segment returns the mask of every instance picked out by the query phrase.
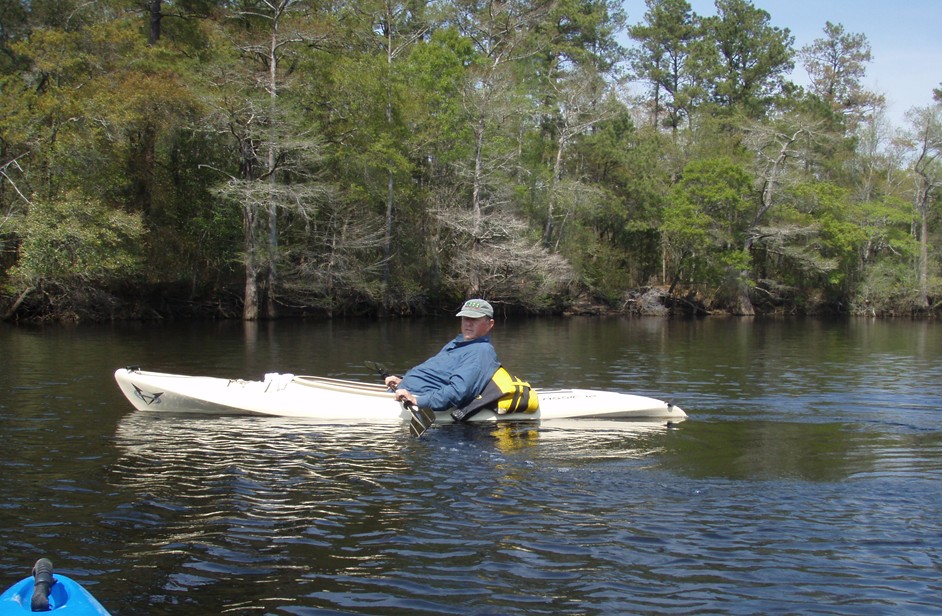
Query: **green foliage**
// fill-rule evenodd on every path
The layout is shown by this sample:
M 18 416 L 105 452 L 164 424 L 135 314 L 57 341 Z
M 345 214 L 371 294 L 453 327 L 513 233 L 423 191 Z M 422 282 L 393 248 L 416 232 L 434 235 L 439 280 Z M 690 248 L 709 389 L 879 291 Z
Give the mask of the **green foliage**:
M 918 284 L 914 270 L 905 264 L 886 261 L 878 263 L 868 270 L 856 289 L 852 301 L 853 306 L 858 313 L 873 315 L 894 315 L 907 314 L 918 298 Z
M 753 267 L 751 252 L 744 250 L 728 250 L 720 253 L 718 260 L 723 270 L 740 272 L 747 271 Z
M 646 0 L 648 10 L 645 14 L 645 23 L 629 27 L 629 35 L 640 44 L 632 55 L 631 62 L 637 74 L 648 81 L 656 107 L 654 115 L 655 122 L 660 119 L 660 106 L 666 108 L 665 124 L 676 131 L 687 116 L 696 96 L 696 82 L 693 74 L 691 58 L 696 40 L 700 32 L 689 3 L 685 0 Z
M 636 131 L 628 109 L 620 107 L 599 123 L 594 131 L 578 142 L 572 164 L 584 174 L 584 182 L 596 187 L 597 205 L 570 223 L 571 233 L 566 236 L 561 244 L 561 251 L 576 263 L 581 263 L 582 253 L 590 249 L 590 255 L 605 253 L 617 256 L 617 266 L 601 267 L 589 279 L 609 288 L 646 285 L 659 274 L 661 267 L 661 227 L 664 206 L 670 186 L 670 170 L 661 157 L 667 140 L 649 130 Z M 611 252 L 589 247 L 596 244 L 610 246 Z M 606 283 L 605 278 L 612 278 L 614 282 Z M 593 262 L 604 262 L 593 256 Z
M 854 279 L 859 269 L 859 257 L 867 238 L 865 230 L 860 226 L 859 221 L 850 219 L 851 211 L 848 191 L 829 183 L 819 182 L 802 186 L 798 192 L 805 193 L 806 200 L 814 204 L 813 215 L 818 222 L 820 230 L 820 239 L 812 245 L 820 257 L 817 263 L 821 264 L 819 278 L 828 286 L 840 288 L 846 279 Z
M 644 101 L 627 100 L 618 82 L 626 58 L 618 40 L 626 16 L 617 0 L 567 0 L 551 3 L 401 2 L 261 3 L 164 0 L 158 40 L 142 4 L 118 0 L 86 2 L 43 0 L 6 6 L 0 48 L 0 236 L 7 289 L 56 283 L 56 300 L 82 286 L 167 288 L 196 302 L 249 296 L 239 288 L 253 281 L 299 312 L 421 311 L 433 302 L 480 291 L 534 311 L 583 293 L 615 304 L 630 286 L 682 284 L 711 289 L 748 314 L 745 297 L 759 288 L 772 305 L 805 308 L 816 302 L 896 313 L 938 287 L 938 141 L 914 129 L 909 142 L 886 143 L 878 121 L 881 98 L 860 88 L 870 50 L 864 38 L 828 22 L 823 38 L 802 51 L 813 81 L 809 93 L 785 81 L 796 58 L 789 31 L 747 0 L 717 0 L 715 17 L 697 16 L 687 0 L 646 0 L 647 12 L 629 31 L 637 45 L 630 64 L 647 86 Z M 935 118 L 934 106 L 913 121 Z
M 749 118 L 763 117 L 777 98 L 786 91 L 785 77 L 794 67 L 793 38 L 788 30 L 770 26 L 770 14 L 756 7 L 747 0 L 716 0 L 717 15 L 701 19 L 699 35 L 692 46 L 692 65 L 696 82 L 706 99 L 725 111 L 742 110 Z
M 406 118 L 415 129 L 414 136 L 422 141 L 442 163 L 448 164 L 461 155 L 463 145 L 465 156 L 471 140 L 470 130 L 461 101 L 460 96 L 466 69 L 471 62 L 474 54 L 471 42 L 452 28 L 435 31 L 428 43 L 421 43 L 412 47 L 403 65 L 401 81 L 404 100 L 413 101 L 410 110 L 415 113 Z
M 573 251 L 571 261 L 581 274 L 581 280 L 599 296 L 611 305 L 616 305 L 626 291 L 637 284 L 632 273 L 632 254 L 618 247 L 607 243 L 587 232 L 579 233 L 581 251 Z
M 617 39 L 617 33 L 624 28 L 625 14 L 620 2 L 616 0 L 563 0 L 552 4 L 552 9 L 542 26 L 554 50 L 552 55 L 565 64 L 571 63 L 586 66 L 590 65 L 600 72 L 605 73 L 612 70 L 616 62 L 622 59 L 623 53 Z
M 852 127 L 872 109 L 884 103 L 883 97 L 863 89 L 862 82 L 866 72 L 866 64 L 871 61 L 871 51 L 865 35 L 846 33 L 842 25 L 826 22 L 824 26 L 825 38 L 817 39 L 799 52 L 811 81 L 811 92 L 836 114 L 847 115 Z
M 872 201 L 854 205 L 854 210 L 850 214 L 851 218 L 858 221 L 867 235 L 867 249 L 863 256 L 865 264 L 871 264 L 879 260 L 897 261 L 901 263 L 910 262 L 918 253 L 918 244 L 911 232 L 913 218 L 910 204 L 900 199 L 890 198 L 882 201 Z
M 33 201 L 24 217 L 15 220 L 14 231 L 20 238 L 20 259 L 11 272 L 11 279 L 20 286 L 27 287 L 50 281 L 58 283 L 104 285 L 133 279 L 142 272 L 141 242 L 145 232 L 139 215 L 124 213 L 90 198 L 67 193 L 55 199 Z
M 718 284 L 728 279 L 730 271 L 746 271 L 751 269 L 751 256 L 744 248 L 749 221 L 749 213 L 752 209 L 752 179 L 743 168 L 726 158 L 695 160 L 686 166 L 681 179 L 672 191 L 670 203 L 665 209 L 663 231 L 674 275 L 694 284 Z
M 682 177 L 673 191 L 673 198 L 684 209 L 692 212 L 699 222 L 693 226 L 706 226 L 713 242 L 724 247 L 743 244 L 746 228 L 750 221 L 749 215 L 753 208 L 752 179 L 743 168 L 727 158 L 694 160 L 685 167 Z

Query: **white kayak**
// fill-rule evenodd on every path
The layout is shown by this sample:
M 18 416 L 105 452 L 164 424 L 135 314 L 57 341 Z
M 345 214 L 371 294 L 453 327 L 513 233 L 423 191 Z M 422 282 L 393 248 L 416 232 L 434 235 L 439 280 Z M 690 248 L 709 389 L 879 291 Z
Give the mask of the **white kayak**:
M 136 410 L 167 413 L 197 413 L 294 417 L 334 423 L 376 423 L 391 424 L 409 421 L 413 414 L 394 399 L 394 395 L 382 385 L 330 378 L 274 373 L 266 374 L 264 380 L 249 380 L 169 374 L 129 367 L 116 370 L 114 379 Z M 467 421 L 521 421 L 587 418 L 598 419 L 631 419 L 680 421 L 688 417 L 682 409 L 671 403 L 644 396 L 586 389 L 538 389 L 539 408 L 536 412 L 499 414 L 489 410 L 477 412 Z M 434 413 L 436 422 L 449 423 L 454 421 L 449 412 Z

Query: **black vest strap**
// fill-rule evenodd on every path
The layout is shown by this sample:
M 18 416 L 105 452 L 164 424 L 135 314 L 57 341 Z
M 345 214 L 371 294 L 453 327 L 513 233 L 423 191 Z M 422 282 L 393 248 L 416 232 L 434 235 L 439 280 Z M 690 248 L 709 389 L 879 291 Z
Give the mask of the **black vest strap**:
M 454 409 L 451 413 L 452 417 L 456 422 L 465 421 L 475 414 L 484 409 L 496 407 L 498 400 L 503 396 L 503 392 L 493 379 L 488 382 L 482 393 L 476 397 L 467 405 L 458 409 Z

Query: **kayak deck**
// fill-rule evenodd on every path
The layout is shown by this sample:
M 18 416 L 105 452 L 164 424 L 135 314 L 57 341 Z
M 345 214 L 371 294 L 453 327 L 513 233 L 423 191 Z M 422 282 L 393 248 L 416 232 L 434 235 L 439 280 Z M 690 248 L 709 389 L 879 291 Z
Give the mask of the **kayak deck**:
M 119 388 L 137 410 L 147 411 L 299 417 L 344 423 L 398 423 L 411 420 L 412 414 L 394 399 L 394 394 L 382 385 L 324 377 L 271 373 L 259 381 L 203 376 L 192 376 L 145 371 L 131 367 L 116 370 L 114 375 Z M 536 390 L 540 408 L 534 413 L 513 413 L 500 415 L 488 410 L 477 413 L 470 421 L 508 421 L 589 418 L 682 420 L 687 416 L 677 405 L 649 397 L 601 390 L 550 388 Z M 454 420 L 448 412 L 435 413 L 437 423 L 450 423 Z

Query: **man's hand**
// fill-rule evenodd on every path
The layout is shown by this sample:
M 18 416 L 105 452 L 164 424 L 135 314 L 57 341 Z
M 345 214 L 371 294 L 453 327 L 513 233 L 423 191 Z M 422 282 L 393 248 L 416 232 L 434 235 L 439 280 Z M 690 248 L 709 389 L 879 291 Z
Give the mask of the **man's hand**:
M 390 375 L 385 378 L 384 383 L 388 389 L 394 391 L 402 381 L 401 377 Z
M 405 389 L 397 389 L 395 395 L 395 400 L 402 402 L 408 402 L 417 407 L 418 407 L 417 401 L 414 395 Z

